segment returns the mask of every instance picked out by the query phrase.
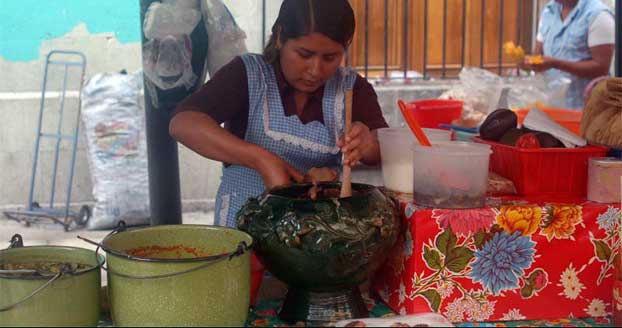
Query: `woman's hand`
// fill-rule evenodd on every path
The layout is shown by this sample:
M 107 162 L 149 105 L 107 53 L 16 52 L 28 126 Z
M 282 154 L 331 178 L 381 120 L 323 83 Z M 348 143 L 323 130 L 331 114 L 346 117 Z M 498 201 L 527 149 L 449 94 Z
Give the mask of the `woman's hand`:
M 266 151 L 265 153 L 258 162 L 256 169 L 259 173 L 267 190 L 269 190 L 275 187 L 288 185 L 292 183 L 292 181 L 299 183 L 303 182 L 305 176 L 287 162 L 276 155 Z
M 353 122 L 351 130 L 349 134 L 339 140 L 338 145 L 344 155 L 344 159 L 343 164 L 352 167 L 356 165 L 361 160 L 365 161 L 365 159 L 375 157 L 374 153 L 377 148 L 377 142 L 368 127 L 364 124 L 360 122 Z
M 534 63 L 530 62 L 530 56 L 526 56 L 524 62 L 521 66 L 528 70 L 531 70 L 538 73 L 546 71 L 550 69 L 556 68 L 557 59 L 550 57 L 541 56 L 541 63 Z

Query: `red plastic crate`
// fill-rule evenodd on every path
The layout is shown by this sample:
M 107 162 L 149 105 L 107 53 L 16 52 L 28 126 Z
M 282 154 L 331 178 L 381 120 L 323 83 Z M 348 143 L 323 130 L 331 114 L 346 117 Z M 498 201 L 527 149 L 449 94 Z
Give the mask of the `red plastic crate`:
M 439 124 L 452 124 L 452 121 L 461 118 L 463 110 L 463 101 L 455 100 L 431 99 L 422 99 L 424 100 L 411 101 L 406 104 L 407 109 L 418 122 L 422 128 L 439 128 Z
M 524 149 L 484 140 L 476 136 L 473 141 L 490 145 L 493 151 L 490 161 L 490 170 L 513 181 L 519 194 L 527 196 L 572 197 L 585 198 L 587 193 L 588 159 L 595 157 L 605 157 L 608 151 L 606 147 L 591 145 L 585 147 L 570 149 L 561 148 L 533 149 Z

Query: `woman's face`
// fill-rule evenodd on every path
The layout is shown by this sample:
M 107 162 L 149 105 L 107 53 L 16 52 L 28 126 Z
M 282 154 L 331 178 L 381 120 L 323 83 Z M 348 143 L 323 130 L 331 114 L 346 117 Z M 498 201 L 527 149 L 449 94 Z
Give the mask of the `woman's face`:
M 288 40 L 282 45 L 280 55 L 280 63 L 282 71 L 287 82 L 299 92 L 308 93 L 312 93 L 320 87 L 333 76 L 340 65 L 345 51 L 342 45 L 319 33 L 312 33 L 298 38 Z

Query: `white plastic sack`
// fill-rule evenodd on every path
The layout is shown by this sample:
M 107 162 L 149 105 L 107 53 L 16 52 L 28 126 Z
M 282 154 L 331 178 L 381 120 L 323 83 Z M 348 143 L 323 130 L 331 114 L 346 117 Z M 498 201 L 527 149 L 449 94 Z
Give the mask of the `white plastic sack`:
M 201 20 L 198 1 L 194 0 L 169 0 L 162 3 L 156 2 L 152 3 L 146 12 L 143 27 L 145 38 L 149 40 L 143 47 L 143 60 L 145 76 L 160 89 L 167 90 L 183 86 L 187 89 L 193 88 L 197 78 L 193 71 L 191 61 L 192 55 L 192 42 L 189 36 Z
M 237 25 L 232 15 L 225 5 L 221 0 L 203 0 L 201 8 L 208 37 L 208 56 L 207 61 L 209 76 L 213 76 L 220 68 L 228 63 L 235 57 L 247 52 L 247 48 L 245 43 L 246 35 L 244 31 Z
M 169 36 L 161 40 L 153 40 L 146 43 L 143 49 L 143 59 L 145 74 L 149 80 L 162 90 L 166 90 L 182 86 L 188 89 L 192 88 L 197 78 L 192 69 L 191 59 L 192 55 L 191 41 L 188 36 Z
M 546 107 L 559 108 L 566 108 L 566 97 L 568 89 L 572 81 L 567 78 L 552 79 L 543 74 L 536 74 L 531 76 L 518 78 L 512 81 L 507 98 L 508 106 L 512 109 L 518 109 L 538 107 L 538 103 Z
M 483 121 L 489 113 L 497 109 L 503 88 L 503 81 L 499 76 L 484 69 L 469 67 L 464 67 L 459 75 L 459 78 L 461 83 L 441 95 L 438 99 L 452 99 L 461 100 L 464 102 L 462 118 L 466 120 Z
M 198 10 L 199 6 L 196 0 L 186 0 L 178 1 L 170 0 L 163 3 L 157 2 L 152 3 L 147 10 L 143 26 L 144 35 L 148 39 L 162 39 L 172 35 L 187 35 L 191 34 L 201 20 L 201 12 Z
M 99 74 L 90 79 L 83 87 L 81 115 L 86 137 L 89 167 L 93 186 L 93 195 L 96 201 L 92 217 L 88 222 L 88 229 L 103 229 L 115 227 L 121 219 L 129 225 L 148 224 L 150 215 L 147 158 L 143 98 L 141 94 L 143 77 L 141 73 L 129 75 L 113 73 L 115 74 Z

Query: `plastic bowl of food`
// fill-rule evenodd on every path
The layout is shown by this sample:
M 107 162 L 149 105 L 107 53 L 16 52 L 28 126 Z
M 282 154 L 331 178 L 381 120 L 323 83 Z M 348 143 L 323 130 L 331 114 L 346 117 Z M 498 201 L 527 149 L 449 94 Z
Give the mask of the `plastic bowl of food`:
M 485 206 L 485 197 L 487 186 L 489 162 L 492 152 L 490 146 L 468 142 L 438 142 L 430 147 L 415 145 L 413 151 L 414 155 L 413 184 L 414 202 L 419 205 L 428 207 L 456 209 L 469 208 L 477 208 Z

